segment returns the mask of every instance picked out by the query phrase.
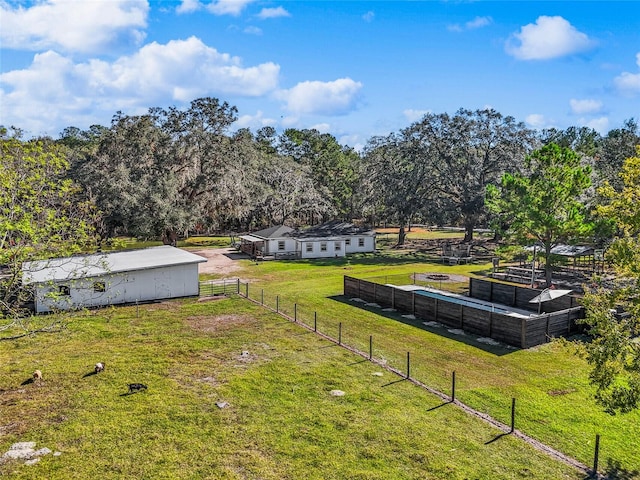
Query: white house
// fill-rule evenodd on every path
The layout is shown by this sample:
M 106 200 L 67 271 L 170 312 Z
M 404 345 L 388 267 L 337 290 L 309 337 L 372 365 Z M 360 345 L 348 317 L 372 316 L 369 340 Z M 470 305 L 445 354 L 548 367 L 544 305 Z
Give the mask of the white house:
M 338 221 L 332 221 L 302 230 L 297 230 L 284 226 L 277 226 L 239 237 L 241 241 L 240 250 L 254 257 L 289 258 L 326 258 L 343 257 L 348 254 L 355 253 L 368 253 L 375 252 L 376 246 L 376 232 L 370 229 L 358 227 L 351 223 Z
M 191 296 L 199 295 L 198 263 L 207 262 L 205 258 L 171 246 L 160 246 L 137 250 L 130 250 L 29 262 L 23 263 L 23 285 L 33 285 L 36 312 L 48 312 L 54 310 L 63 310 Z

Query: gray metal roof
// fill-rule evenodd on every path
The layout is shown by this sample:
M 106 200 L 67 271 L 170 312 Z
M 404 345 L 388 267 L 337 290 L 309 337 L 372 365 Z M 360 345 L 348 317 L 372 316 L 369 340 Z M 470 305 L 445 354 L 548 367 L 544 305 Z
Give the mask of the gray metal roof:
M 348 222 L 333 220 L 319 225 L 313 226 L 305 230 L 299 232 L 293 235 L 298 238 L 311 238 L 334 237 L 356 235 L 375 236 L 375 231 L 365 227 L 360 227 Z
M 281 225 L 277 225 L 256 232 L 252 232 L 251 235 L 262 239 L 271 238 L 281 238 L 287 236 L 295 230 L 287 226 Z
M 206 262 L 205 258 L 181 249 L 166 245 L 136 250 L 128 250 L 45 260 L 23 263 L 23 284 L 39 283 L 53 281 L 61 281 L 80 278 L 93 277 L 121 272 Z

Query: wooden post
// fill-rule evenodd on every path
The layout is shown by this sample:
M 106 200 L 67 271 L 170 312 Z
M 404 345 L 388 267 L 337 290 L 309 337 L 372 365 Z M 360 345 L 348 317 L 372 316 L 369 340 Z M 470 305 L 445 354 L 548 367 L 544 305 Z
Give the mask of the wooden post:
M 406 378 L 409 379 L 410 377 L 410 352 L 407 352 L 407 369 Z
M 261 289 L 261 305 L 264 305 L 264 289 Z
M 276 296 L 276 313 L 279 313 L 279 296 Z
M 342 322 L 339 323 L 339 329 L 338 342 L 339 346 L 341 344 L 342 328 Z
M 455 371 L 453 371 L 452 374 L 452 385 L 451 402 L 454 402 L 455 400 L 455 394 L 456 380 Z
M 597 478 L 598 472 L 599 450 L 600 440 L 600 435 L 598 434 L 597 433 L 596 438 L 594 456 L 593 472 L 593 476 Z
M 240 279 L 238 278 L 236 282 L 237 287 L 236 289 L 236 293 L 239 294 L 240 292 Z
M 317 332 L 317 312 L 318 311 L 314 312 L 314 332 Z
M 297 322 L 297 303 L 294 303 L 294 322 Z
M 515 429 L 515 409 L 516 399 L 512 397 L 511 421 L 511 428 L 510 433 L 513 433 Z
M 369 360 L 372 360 L 372 356 L 373 344 L 372 336 L 370 334 L 369 343 Z
M 248 300 L 249 297 L 249 285 L 248 281 L 245 285 L 245 295 Z

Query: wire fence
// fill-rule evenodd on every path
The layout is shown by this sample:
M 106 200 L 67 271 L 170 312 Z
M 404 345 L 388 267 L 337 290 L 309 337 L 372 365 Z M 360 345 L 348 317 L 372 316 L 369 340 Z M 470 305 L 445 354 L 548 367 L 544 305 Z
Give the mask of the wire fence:
M 510 415 L 510 420 L 501 421 L 462 402 L 457 397 L 456 388 L 461 385 L 468 387 L 455 371 L 451 371 L 449 379 L 436 378 L 428 373 L 428 368 L 416 362 L 411 351 L 400 352 L 396 349 L 378 343 L 373 335 L 364 335 L 349 330 L 347 322 L 319 316 L 317 311 L 312 311 L 261 288 L 251 288 L 250 284 L 239 279 L 224 279 L 200 283 L 200 295 L 229 295 L 236 294 L 270 310 L 331 342 L 336 344 L 435 395 L 446 403 L 451 403 L 504 432 L 488 443 L 493 442 L 503 435 L 512 434 L 522 439 L 544 453 L 594 478 L 603 479 L 608 478 L 598 473 L 598 468 L 600 449 L 600 435 L 596 435 L 595 448 L 592 467 L 588 466 L 529 436 L 516 428 L 516 398 L 511 398 L 511 408 L 502 406 L 501 411 Z M 383 276 L 389 283 L 401 280 L 420 282 L 416 284 L 438 288 L 440 279 L 421 279 L 414 274 L 410 275 Z

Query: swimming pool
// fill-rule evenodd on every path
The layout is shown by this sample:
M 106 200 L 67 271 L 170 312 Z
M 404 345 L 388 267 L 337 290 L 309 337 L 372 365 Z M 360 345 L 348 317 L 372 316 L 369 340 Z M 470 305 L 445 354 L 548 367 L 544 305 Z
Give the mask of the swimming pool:
M 518 318 L 529 318 L 536 315 L 528 311 L 486 301 L 462 295 L 431 288 L 413 285 L 404 285 L 400 286 L 394 285 L 388 285 L 404 291 L 411 291 L 417 294 L 426 296 L 449 302 L 463 305 L 482 310 L 488 311 Z

